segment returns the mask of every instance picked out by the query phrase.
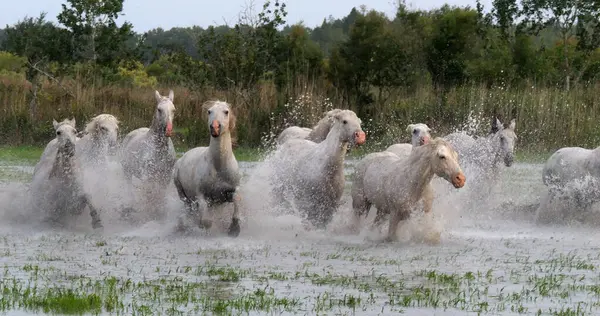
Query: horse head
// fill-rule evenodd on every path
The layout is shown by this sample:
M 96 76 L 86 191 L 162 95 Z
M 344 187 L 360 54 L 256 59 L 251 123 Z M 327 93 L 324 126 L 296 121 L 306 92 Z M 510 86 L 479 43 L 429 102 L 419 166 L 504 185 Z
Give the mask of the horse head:
M 210 101 L 206 104 L 206 108 L 207 106 L 209 132 L 213 138 L 217 138 L 224 134 L 229 133 L 235 129 L 236 118 L 232 110 L 230 105 L 226 102 L 222 101 Z
M 509 167 L 513 165 L 514 159 L 514 150 L 516 142 L 518 138 L 515 132 L 516 120 L 512 119 L 508 127 L 500 129 L 503 125 L 500 120 L 496 119 L 496 124 L 499 130 L 494 134 L 494 138 L 498 141 L 499 150 L 497 152 L 497 156 L 502 159 L 503 159 L 505 166 Z
M 55 120 L 53 120 L 53 123 L 59 148 L 59 151 L 64 148 L 66 151 L 65 153 L 70 156 L 74 155 L 75 148 L 75 144 L 77 140 L 77 131 L 75 127 L 76 123 L 75 119 L 74 118 L 70 119 L 66 119 L 59 123 Z
M 165 133 L 163 134 L 167 137 L 171 137 L 172 133 L 175 108 L 173 101 L 174 97 L 174 93 L 171 89 L 168 96 L 169 97 L 161 96 L 159 92 L 155 90 L 155 96 L 157 104 L 153 120 L 153 127 L 161 134 Z

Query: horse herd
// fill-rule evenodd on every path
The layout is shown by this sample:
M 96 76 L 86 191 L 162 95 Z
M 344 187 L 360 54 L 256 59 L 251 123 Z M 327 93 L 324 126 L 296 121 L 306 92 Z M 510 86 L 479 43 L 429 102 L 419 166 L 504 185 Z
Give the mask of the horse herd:
M 204 106 L 208 117 L 209 146 L 192 148 L 177 160 L 171 137 L 175 112 L 174 95 L 172 89 L 166 97 L 155 91 L 157 105 L 149 128 L 143 127 L 132 131 L 119 143 L 118 139 L 119 121 L 111 114 L 100 114 L 92 119 L 81 134 L 77 132 L 75 120 L 53 121 L 56 137 L 48 143 L 35 168 L 30 189 L 36 206 L 51 222 L 60 224 L 66 218 L 81 214 L 88 206 L 94 230 L 103 227 L 101 216 L 103 212 L 90 198 L 97 192 L 84 188 L 86 174 L 83 170 L 101 175 L 106 172 L 109 161 L 117 161 L 126 182 L 131 187 L 135 178 L 145 185 L 146 198 L 159 208 L 167 194 L 167 187 L 172 183 L 185 207 L 182 217 L 201 228 L 209 229 L 213 223 L 209 215 L 222 210 L 226 205 L 233 204 L 233 211 L 228 233 L 233 238 L 240 234 L 240 189 L 241 173 L 232 149 L 231 131 L 235 130 L 236 118 L 231 105 L 222 101 L 207 101 Z M 374 225 L 380 223 L 386 216 L 390 216 L 387 240 L 393 240 L 399 223 L 407 218 L 421 200 L 425 215 L 430 215 L 435 193 L 431 183 L 435 175 L 448 182 L 455 188 L 462 188 L 468 180 L 460 164 L 472 170 L 469 180 L 481 184 L 497 177 L 502 164 L 509 168 L 513 163 L 516 138 L 514 118 L 506 127 L 496 118 L 488 136 L 472 137 L 463 132 L 452 133 L 441 138 L 432 139 L 431 130 L 425 123 L 409 124 L 406 131 L 413 137 L 411 144 L 393 144 L 384 151 L 367 154 L 357 163 L 352 179 L 351 195 L 354 218 L 353 230 L 358 229 L 359 219 L 369 213 L 370 206 L 376 206 L 377 212 Z M 293 126 L 282 131 L 277 139 L 277 147 L 270 159 L 273 175 L 270 179 L 272 195 L 280 205 L 292 206 L 306 216 L 306 224 L 321 228 L 327 225 L 340 205 L 345 186 L 344 162 L 347 151 L 366 142 L 366 135 L 356 114 L 350 110 L 335 109 L 328 112 L 312 129 Z M 568 176 L 564 173 L 557 180 L 551 176 L 565 170 L 558 168 L 574 149 L 561 149 L 550 158 L 544 171 L 544 183 L 550 184 L 550 177 L 556 183 Z M 582 173 L 591 168 L 599 168 L 600 164 L 590 165 L 594 160 L 585 156 L 595 154 L 578 148 L 577 157 L 585 162 L 579 164 Z M 122 208 L 124 214 L 132 208 Z

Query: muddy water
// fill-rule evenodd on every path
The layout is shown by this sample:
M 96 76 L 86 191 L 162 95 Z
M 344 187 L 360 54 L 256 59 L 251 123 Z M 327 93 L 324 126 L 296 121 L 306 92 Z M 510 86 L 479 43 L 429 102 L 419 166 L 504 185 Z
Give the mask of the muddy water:
M 104 280 L 108 276 L 140 282 L 158 281 L 184 283 L 204 282 L 203 290 L 195 295 L 230 303 L 258 290 L 264 290 L 279 299 L 297 300 L 291 307 L 280 302 L 247 309 L 249 314 L 307 314 L 387 315 L 400 312 L 409 315 L 453 315 L 478 312 L 496 314 L 550 314 L 571 309 L 573 315 L 598 313 L 600 300 L 597 289 L 600 282 L 599 231 L 593 227 L 565 225 L 541 226 L 531 223 L 533 211 L 544 188 L 540 180 L 541 165 L 517 163 L 503 173 L 488 199 L 467 203 L 469 186 L 462 192 L 439 179 L 434 180 L 437 196 L 434 204 L 435 224 L 421 226 L 417 216 L 401 229 L 411 233 L 395 243 L 380 243 L 371 236 L 378 233 L 366 228 L 358 236 L 345 230 L 350 202 L 346 194 L 344 202 L 328 231 L 305 231 L 298 216 L 261 209 L 266 198 L 254 179 L 243 198 L 248 207 L 241 235 L 235 240 L 218 231 L 210 234 L 194 231 L 184 235 L 173 233 L 175 217 L 162 222 L 149 222 L 133 227 L 118 223 L 116 219 L 105 228 L 104 234 L 92 234 L 85 224 L 71 231 L 55 231 L 22 224 L 16 225 L 6 220 L 0 227 L 0 265 L 6 268 L 1 273 L 4 280 L 15 278 L 25 284 L 33 278 L 27 266 L 36 266 L 47 274 L 43 279 L 44 286 L 76 286 L 72 279 Z M 128 314 L 143 302 L 156 314 L 163 314 L 173 304 L 181 313 L 198 314 L 216 312 L 205 307 L 213 301 L 174 303 L 149 298 L 136 292 L 123 290 L 124 313 Z M 3 199 L 13 199 L 12 204 L 4 203 L 5 212 L 18 212 L 19 184 L 3 184 Z M 435 246 L 415 240 L 419 230 L 440 229 L 442 241 Z M 225 267 L 237 278 L 220 280 L 199 271 L 207 271 L 208 267 Z M 247 178 L 252 176 L 255 163 L 241 163 Z M 351 174 L 353 161 L 346 163 L 347 174 Z M 230 307 L 227 311 L 237 314 L 240 308 Z M 175 210 L 179 205 L 173 196 L 171 204 Z M 30 314 L 17 306 L 20 315 Z M 252 295 L 249 300 L 260 300 Z

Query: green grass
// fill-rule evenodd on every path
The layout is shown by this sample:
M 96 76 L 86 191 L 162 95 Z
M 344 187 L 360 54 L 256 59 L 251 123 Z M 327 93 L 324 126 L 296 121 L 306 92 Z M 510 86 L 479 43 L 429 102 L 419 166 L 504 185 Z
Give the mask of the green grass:
M 45 147 L 37 146 L 0 146 L 0 163 L 5 164 L 35 165 L 41 156 L 41 155 Z M 260 161 L 264 155 L 260 150 L 251 148 L 236 148 L 234 152 L 238 161 Z M 191 148 L 177 147 L 176 149 L 179 158 L 180 155 Z
M 536 163 L 545 163 L 550 156 L 551 156 L 554 151 L 544 151 L 524 150 L 517 150 L 515 154 L 515 158 L 517 162 Z
M 19 170 L 15 170 L 11 168 L 6 168 L 2 166 L 0 166 L 0 180 L 2 180 L 14 182 L 27 182 L 31 181 L 31 174 L 27 172 Z
M 211 259 L 210 253 L 200 251 L 196 254 L 203 263 L 197 266 L 181 266 L 157 265 L 153 276 L 114 276 L 109 272 L 104 276 L 87 276 L 61 270 L 44 264 L 29 263 L 22 266 L 5 266 L 5 277 L 0 279 L 0 312 L 15 310 L 61 314 L 96 314 L 100 313 L 146 315 L 175 315 L 200 314 L 223 315 L 256 313 L 267 314 L 295 313 L 306 314 L 350 315 L 357 311 L 380 311 L 384 314 L 398 314 L 409 309 L 427 309 L 451 311 L 458 313 L 471 312 L 479 314 L 512 312 L 520 314 L 551 315 L 593 315 L 600 307 L 600 280 L 596 272 L 596 258 L 554 252 L 543 260 L 533 260 L 518 254 L 507 254 L 497 268 L 443 272 L 444 262 L 435 267 L 431 259 L 419 256 L 395 260 L 363 256 L 360 249 L 347 248 L 328 252 L 285 250 L 286 254 L 294 257 L 300 263 L 295 270 L 281 272 L 274 260 L 271 265 L 256 264 L 251 268 L 242 268 L 234 264 L 223 264 L 218 262 L 231 258 L 242 261 L 260 258 L 263 263 L 274 253 L 268 251 L 242 255 L 236 251 L 218 250 Z M 400 266 L 406 259 L 422 267 L 397 273 L 386 274 L 377 271 Z M 357 264 L 371 266 L 372 272 L 341 271 L 335 268 L 338 264 Z M 313 262 L 324 261 L 327 267 L 311 269 Z M 119 264 L 115 261 L 105 264 L 117 270 Z M 311 290 L 303 292 L 291 290 L 296 286 Z M 521 270 L 514 269 L 514 264 L 520 264 Z
M 45 147 L 35 146 L 0 146 L 0 161 L 4 164 L 19 164 L 34 165 L 39 159 Z
M 0 163 L 7 164 L 34 165 L 39 159 L 44 148 L 33 146 L 2 146 L 0 149 Z M 516 159 L 518 162 L 537 163 L 544 163 L 553 152 L 540 152 L 529 150 L 516 150 Z M 237 160 L 242 161 L 255 162 L 264 159 L 265 154 L 264 150 L 255 148 L 239 147 L 233 150 Z M 365 147 L 360 147 L 352 150 L 347 157 L 358 159 L 369 153 L 371 150 Z M 178 147 L 176 149 L 178 157 L 191 148 Z M 1 170 L 0 175 L 2 175 Z

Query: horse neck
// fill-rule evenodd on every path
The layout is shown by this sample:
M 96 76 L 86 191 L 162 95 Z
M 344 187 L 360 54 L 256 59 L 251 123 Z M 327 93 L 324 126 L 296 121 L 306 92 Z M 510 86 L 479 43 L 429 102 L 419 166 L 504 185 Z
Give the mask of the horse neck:
M 161 138 L 166 138 L 165 131 L 160 129 L 164 129 L 164 125 L 157 119 L 156 114 L 153 118 L 153 119 L 149 128 L 149 131 L 153 134 L 160 137 L 161 136 L 163 137 Z
M 341 131 L 338 126 L 333 126 L 328 134 L 326 139 L 318 145 L 319 147 L 324 149 L 327 155 L 326 164 L 326 169 L 332 169 L 336 170 L 343 165 L 344 160 L 347 150 L 347 142 L 340 141 L 340 135 Z
M 233 157 L 232 144 L 231 134 L 228 130 L 227 132 L 223 133 L 217 138 L 211 137 L 209 145 L 209 154 L 214 165 L 217 170 L 221 170 L 225 165 L 225 168 Z
M 499 132 L 498 132 L 494 134 L 490 134 L 489 137 L 485 138 L 485 140 L 490 143 L 488 143 L 486 148 L 492 152 L 488 153 L 493 156 L 493 160 L 492 163 L 494 166 L 501 163 L 503 158 L 502 157 L 502 150 L 501 145 L 499 141 Z
M 74 175 L 75 169 L 74 160 L 74 154 L 69 152 L 75 148 L 71 149 L 64 147 L 60 147 L 57 152 L 56 158 L 54 162 L 50 176 L 51 177 L 72 178 Z
M 151 141 L 159 147 L 166 146 L 167 144 L 168 138 L 165 133 L 165 131 L 161 131 L 161 125 L 156 118 L 154 119 L 153 119 L 152 123 L 149 129 L 149 133 Z
M 429 150 L 422 146 L 413 148 L 410 155 L 406 161 L 402 166 L 403 170 L 397 170 L 400 172 L 396 172 L 396 175 L 406 179 L 411 184 L 409 193 L 411 197 L 420 197 L 425 187 L 432 179 L 434 175 L 434 172 L 431 166 L 429 156 L 427 151 Z M 423 151 L 426 151 L 424 156 Z

